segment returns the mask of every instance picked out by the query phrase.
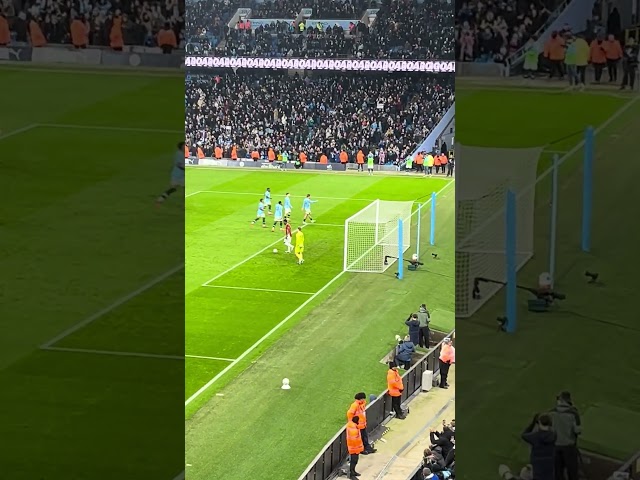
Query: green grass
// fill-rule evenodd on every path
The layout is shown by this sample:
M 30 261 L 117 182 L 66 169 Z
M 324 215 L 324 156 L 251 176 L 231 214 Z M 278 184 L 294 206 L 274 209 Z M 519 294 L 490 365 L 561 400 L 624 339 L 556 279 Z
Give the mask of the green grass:
M 167 412 L 180 412 L 183 361 L 41 350 L 39 346 L 179 264 L 183 255 L 183 211 L 178 202 L 156 211 L 152 199 L 167 185 L 174 150 L 182 129 L 183 78 L 32 70 L 0 67 L 4 93 L 0 124 L 0 172 L 5 200 L 0 208 L 0 269 L 0 390 L 0 436 L 4 437 L 2 470 L 12 480 L 56 479 L 171 478 L 182 469 L 182 437 L 165 434 L 170 430 L 182 432 L 182 419 Z M 54 347 L 161 354 L 182 354 L 183 273 L 179 272 L 136 297 L 111 310 L 59 342 Z
M 267 338 L 187 405 L 187 475 L 193 479 L 296 478 L 343 424 L 346 409 L 357 390 L 377 394 L 385 389 L 386 368 L 380 361 L 394 345 L 394 334 L 406 332 L 403 320 L 425 300 L 434 312 L 433 327 L 449 332 L 453 328 L 454 288 L 453 281 L 454 185 L 443 179 L 316 173 L 192 169 L 187 171 L 186 238 L 186 336 L 186 354 L 236 359 L 268 333 Z M 423 211 L 421 255 L 427 265 L 417 272 L 408 272 L 402 283 L 394 278 L 395 266 L 383 274 L 341 274 L 345 220 L 375 199 L 425 201 L 432 191 L 442 190 L 437 205 L 436 247 L 428 247 L 429 209 Z M 301 222 L 301 197 L 309 193 L 319 201 L 312 206 L 317 223 L 305 228 L 305 264 L 299 267 L 293 256 L 283 253 L 281 233 L 250 226 L 258 200 L 269 186 L 276 202 L 288 191 L 293 197 L 293 226 Z M 224 368 L 217 359 L 209 368 L 205 361 L 187 361 L 186 396 L 190 397 Z M 201 285 L 218 276 L 209 284 L 239 287 L 319 292 L 318 296 L 205 287 Z M 284 392 L 279 388 L 283 377 L 289 377 L 293 389 Z M 251 441 L 251 457 L 246 457 L 246 441 Z M 270 331 L 289 316 L 289 320 L 274 332 Z M 431 251 L 439 253 L 439 260 L 431 260 Z M 285 455 L 287 462 L 272 461 Z M 277 255 L 270 252 L 275 245 L 280 251 Z
M 561 168 L 560 183 L 556 288 L 568 297 L 553 313 L 533 314 L 526 312 L 526 294 L 519 294 L 518 331 L 513 335 L 497 334 L 495 318 L 504 314 L 504 295 L 501 291 L 472 318 L 456 321 L 458 359 L 457 384 L 459 405 L 457 443 L 465 446 L 456 460 L 460 479 L 495 478 L 498 464 L 505 463 L 518 470 L 528 459 L 528 449 L 518 437 L 534 413 L 551 409 L 560 390 L 570 390 L 578 407 L 584 414 L 582 447 L 625 459 L 638 449 L 637 429 L 619 427 L 615 436 L 605 419 L 632 422 L 634 417 L 624 411 L 635 411 L 640 401 L 640 392 L 634 380 L 640 370 L 640 361 L 634 353 L 640 340 L 633 287 L 636 277 L 638 229 L 626 214 L 637 202 L 637 178 L 640 166 L 631 160 L 637 150 L 640 109 L 637 103 L 596 135 L 596 143 L 592 253 L 580 253 L 581 171 L 582 148 Z M 493 91 L 466 89 L 458 96 L 457 117 L 458 141 L 467 145 L 502 147 L 547 145 L 573 132 L 582 131 L 588 124 L 598 127 L 626 102 L 623 98 L 598 95 L 521 91 Z M 519 283 L 534 285 L 539 273 L 548 269 L 549 181 L 536 189 L 535 236 L 535 256 L 518 274 Z M 588 286 L 584 277 L 585 269 L 600 272 L 604 285 Z M 569 140 L 548 147 L 552 149 L 570 150 Z M 491 113 L 478 122 L 477 114 L 492 105 Z M 548 156 L 541 160 L 540 169 L 548 168 Z M 624 166 L 621 170 L 612 169 L 612 163 Z M 458 189 L 464 184 L 459 170 Z M 582 137 L 576 136 L 572 143 L 578 143 Z M 624 412 L 617 416 L 606 412 Z

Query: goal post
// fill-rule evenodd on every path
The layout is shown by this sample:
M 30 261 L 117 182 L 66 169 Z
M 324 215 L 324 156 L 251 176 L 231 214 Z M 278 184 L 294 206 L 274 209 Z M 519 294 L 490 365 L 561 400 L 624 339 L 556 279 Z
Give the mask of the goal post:
M 347 219 L 345 223 L 343 270 L 349 272 L 374 273 L 383 273 L 395 262 L 400 252 L 406 252 L 412 244 L 413 201 L 386 201 L 378 199 Z M 398 228 L 400 222 L 403 228 Z

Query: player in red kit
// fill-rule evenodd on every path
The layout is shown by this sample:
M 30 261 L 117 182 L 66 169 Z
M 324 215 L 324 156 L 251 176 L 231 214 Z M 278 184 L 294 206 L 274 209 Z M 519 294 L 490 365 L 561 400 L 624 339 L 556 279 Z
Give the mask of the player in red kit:
M 291 243 L 292 236 L 292 232 L 290 224 L 286 218 L 284 220 L 285 228 L 285 232 L 284 243 L 287 248 L 286 253 L 291 253 L 293 247 Z

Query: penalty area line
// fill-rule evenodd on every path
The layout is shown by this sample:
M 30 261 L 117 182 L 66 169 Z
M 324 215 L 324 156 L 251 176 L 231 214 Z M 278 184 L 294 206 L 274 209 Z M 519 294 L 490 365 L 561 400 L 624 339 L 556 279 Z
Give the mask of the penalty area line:
M 207 284 L 202 286 L 205 287 L 212 288 L 231 289 L 238 290 L 255 291 L 277 293 L 299 294 L 304 295 L 313 295 L 316 293 L 314 292 L 292 291 L 290 290 L 268 289 L 263 288 L 243 287 L 218 285 Z

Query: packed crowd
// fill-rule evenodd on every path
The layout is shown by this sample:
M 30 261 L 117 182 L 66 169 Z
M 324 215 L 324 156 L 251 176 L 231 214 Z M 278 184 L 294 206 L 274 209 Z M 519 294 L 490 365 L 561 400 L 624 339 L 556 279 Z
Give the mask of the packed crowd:
M 36 0 L 32 2 L 1 0 L 0 9 L 0 45 L 19 44 L 28 44 L 37 48 L 48 44 L 72 44 L 78 48 L 84 48 L 91 45 L 108 46 L 116 50 L 122 49 L 125 45 L 160 46 L 168 52 L 182 44 L 184 25 L 184 4 L 176 0 L 77 0 L 71 1 L 49 0 Z
M 348 160 L 353 163 L 361 150 L 365 155 L 372 151 L 380 163 L 397 164 L 414 151 L 443 116 L 454 100 L 454 76 L 414 74 L 388 76 L 372 74 L 337 75 L 333 73 L 311 77 L 290 76 L 285 72 L 262 72 L 242 75 L 204 76 L 191 76 L 187 81 L 185 129 L 189 148 L 199 147 L 205 155 L 213 157 L 217 152 L 225 158 L 267 158 L 284 154 L 293 159 L 302 154 L 311 161 L 317 161 L 325 155 L 329 162 L 339 162 L 342 153 L 348 155 Z
M 438 480 L 455 479 L 455 418 L 449 425 L 444 421 L 440 432 L 434 429 L 430 430 L 430 436 L 431 446 L 425 449 L 423 456 L 422 480 Z
M 456 0 L 456 58 L 461 61 L 492 62 L 503 63 L 511 55 L 523 47 L 532 36 L 548 21 L 561 0 L 489 0 L 485 1 L 475 0 Z
M 389 58 L 402 59 L 453 59 L 454 51 L 452 10 L 452 4 L 446 0 L 435 0 L 420 2 L 416 0 L 383 0 L 379 3 L 374 0 L 276 0 L 257 3 L 236 1 L 200 0 L 193 3 L 196 14 L 190 17 L 187 29 L 191 49 L 205 53 L 211 53 L 221 56 L 263 56 Z M 239 7 L 251 8 L 251 18 L 233 28 L 227 25 Z M 370 25 L 361 21 L 366 9 L 372 7 L 379 8 L 375 21 Z M 311 21 L 296 21 L 302 8 L 312 8 Z M 251 27 L 251 19 L 275 19 L 271 24 Z M 313 23 L 314 19 L 325 20 L 352 20 L 346 25 L 333 22 Z

